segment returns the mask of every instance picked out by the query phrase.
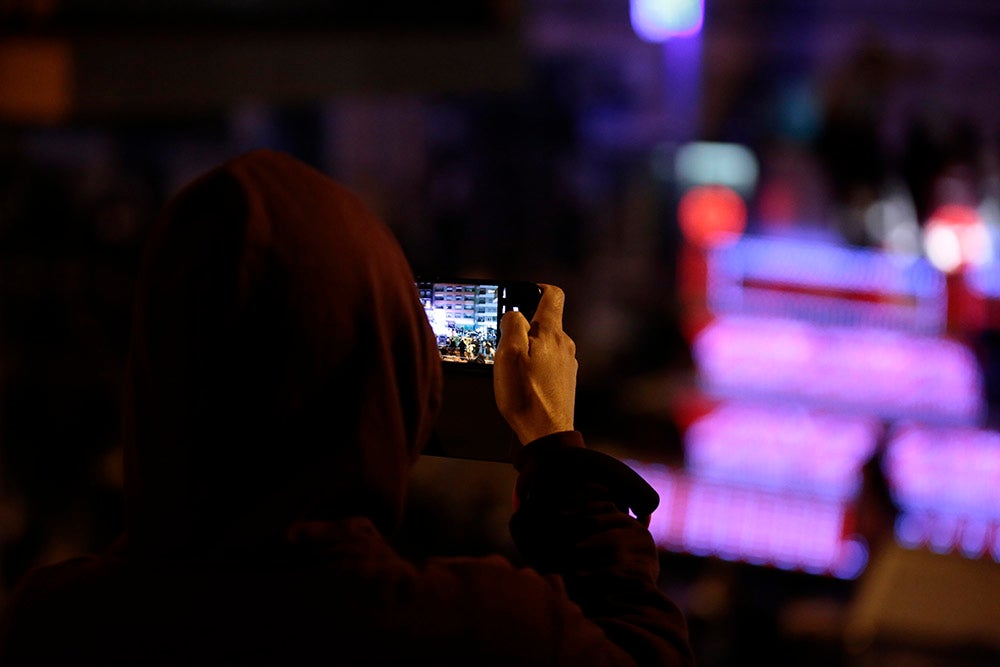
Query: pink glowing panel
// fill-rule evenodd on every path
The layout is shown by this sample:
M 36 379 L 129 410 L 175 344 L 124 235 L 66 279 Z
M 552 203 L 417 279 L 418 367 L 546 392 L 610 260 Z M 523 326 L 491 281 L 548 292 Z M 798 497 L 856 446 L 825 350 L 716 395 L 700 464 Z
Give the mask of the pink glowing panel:
M 946 287 L 944 276 L 923 258 L 842 246 L 827 242 L 775 237 L 745 236 L 736 243 L 714 251 L 709 258 L 707 296 L 710 307 L 715 314 L 741 314 L 783 317 L 833 325 L 882 327 L 924 333 L 943 333 L 946 322 Z
M 761 406 L 726 403 L 690 425 L 684 434 L 687 469 L 701 478 L 769 489 L 795 491 L 836 499 L 849 499 L 858 489 L 860 467 L 874 451 L 882 425 L 875 419 L 863 416 L 827 414 L 802 408 Z
M 892 418 L 918 415 L 924 420 L 968 424 L 980 422 L 984 411 L 982 378 L 974 353 L 965 344 L 946 338 L 920 336 L 878 328 L 822 327 L 811 323 L 791 320 L 731 316 L 717 319 L 704 328 L 692 342 L 692 351 L 704 389 L 719 395 L 795 399 L 830 408 L 867 413 Z
M 895 525 L 896 540 L 909 548 L 924 548 L 941 553 L 956 552 L 970 558 L 989 557 L 1000 562 L 1000 433 L 986 429 L 930 427 L 916 424 L 901 424 L 894 429 L 886 449 L 886 473 L 894 496 L 902 511 Z
M 629 465 L 647 480 L 660 494 L 661 504 L 651 519 L 650 530 L 658 546 L 667 550 L 841 578 L 854 578 L 863 570 L 867 561 L 867 551 L 859 542 L 843 539 L 845 511 L 845 503 L 796 494 L 768 492 L 764 490 L 738 486 L 681 474 L 662 465 L 627 460 Z
M 898 503 L 909 511 L 922 512 L 1000 522 L 1000 432 L 968 428 L 932 428 L 916 425 L 903 425 L 895 429 L 886 451 L 886 471 Z

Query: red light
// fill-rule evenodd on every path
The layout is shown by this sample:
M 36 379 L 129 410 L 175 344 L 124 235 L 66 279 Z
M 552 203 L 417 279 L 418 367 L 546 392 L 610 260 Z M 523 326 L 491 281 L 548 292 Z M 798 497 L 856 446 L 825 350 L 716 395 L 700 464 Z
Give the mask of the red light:
M 747 207 L 741 196 L 733 190 L 724 186 L 710 185 L 692 188 L 683 195 L 678 206 L 678 220 L 682 234 L 688 242 L 701 247 L 713 247 L 736 240 L 744 232 L 747 221 Z
M 980 218 L 978 212 L 973 208 L 968 206 L 956 204 L 946 204 L 938 208 L 930 217 L 931 223 L 936 221 L 940 224 L 948 224 L 956 226 L 973 225 L 980 222 Z

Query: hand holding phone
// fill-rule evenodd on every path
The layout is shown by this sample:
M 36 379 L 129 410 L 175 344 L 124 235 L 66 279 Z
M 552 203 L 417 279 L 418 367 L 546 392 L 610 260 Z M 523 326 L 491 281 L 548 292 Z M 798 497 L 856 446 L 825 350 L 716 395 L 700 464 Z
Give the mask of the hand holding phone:
M 500 324 L 502 335 L 495 357 L 494 390 L 498 409 L 521 443 L 525 444 L 549 434 L 574 429 L 575 393 L 578 367 L 575 342 L 562 330 L 564 292 L 556 286 L 542 285 L 542 295 L 530 323 L 521 312 L 511 311 L 503 315 Z
M 531 281 L 486 279 L 449 276 L 418 276 L 416 281 L 419 297 L 436 338 L 443 369 L 442 406 L 433 437 L 424 452 L 429 455 L 510 463 L 512 451 L 518 447 L 517 437 L 510 425 L 499 412 L 494 393 L 493 381 L 495 354 L 501 340 L 500 321 L 505 313 L 516 311 L 532 318 L 541 297 L 541 286 Z

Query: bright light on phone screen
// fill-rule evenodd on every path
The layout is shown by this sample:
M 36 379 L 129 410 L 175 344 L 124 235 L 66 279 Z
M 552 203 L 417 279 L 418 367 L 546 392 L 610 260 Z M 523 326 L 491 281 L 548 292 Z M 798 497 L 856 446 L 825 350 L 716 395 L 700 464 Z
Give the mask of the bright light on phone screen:
M 417 282 L 420 299 L 437 340 L 437 345 L 443 360 L 451 363 L 492 364 L 498 339 L 498 296 L 499 286 L 495 284 L 447 282 Z

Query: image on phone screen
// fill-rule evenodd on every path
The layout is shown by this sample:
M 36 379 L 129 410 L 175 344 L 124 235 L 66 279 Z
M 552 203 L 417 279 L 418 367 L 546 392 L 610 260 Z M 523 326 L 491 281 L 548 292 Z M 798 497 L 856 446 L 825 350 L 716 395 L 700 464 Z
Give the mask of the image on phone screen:
M 499 319 L 509 310 L 522 311 L 530 321 L 537 306 L 541 291 L 537 284 L 523 281 L 484 281 L 462 278 L 433 280 L 418 279 L 417 284 L 421 302 L 437 340 L 437 345 L 442 359 L 447 365 L 462 364 L 473 366 L 492 366 L 500 334 Z

